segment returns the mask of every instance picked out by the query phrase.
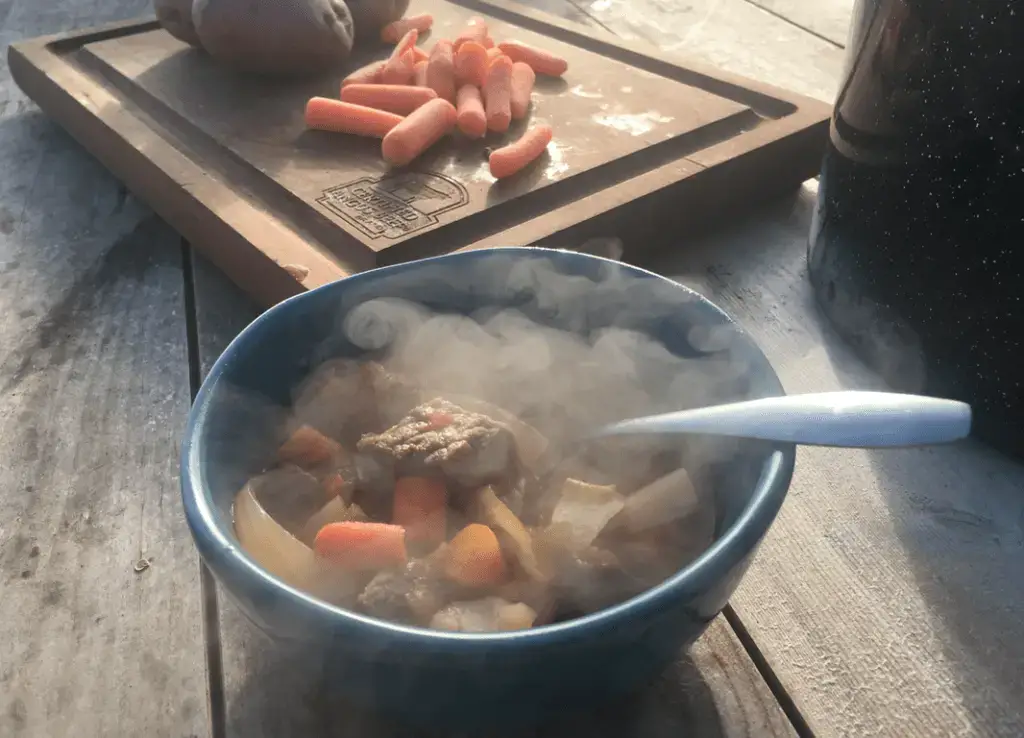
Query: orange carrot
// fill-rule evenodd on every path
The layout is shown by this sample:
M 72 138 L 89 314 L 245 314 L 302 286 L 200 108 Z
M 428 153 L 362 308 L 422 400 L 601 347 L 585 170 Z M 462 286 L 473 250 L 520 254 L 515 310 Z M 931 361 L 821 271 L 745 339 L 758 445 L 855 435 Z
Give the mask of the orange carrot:
M 433 17 L 429 14 L 418 15 L 401 18 L 384 26 L 381 30 L 380 37 L 383 42 L 392 44 L 397 43 L 409 30 L 416 30 L 420 33 L 424 33 L 432 27 L 433 23 Z
M 492 65 L 495 60 L 500 57 L 505 55 L 500 49 L 495 46 L 488 49 L 487 50 L 488 66 Z
M 444 483 L 439 480 L 421 477 L 406 477 L 396 480 L 393 503 L 393 523 L 405 527 L 407 541 L 439 544 L 444 541 L 446 532 L 446 489 Z
M 460 131 L 468 137 L 476 139 L 482 137 L 487 131 L 487 121 L 479 88 L 472 84 L 465 84 L 459 88 L 457 96 L 457 124 Z
M 329 438 L 313 427 L 308 425 L 303 425 L 294 431 L 284 444 L 280 447 L 277 453 L 278 460 L 282 462 L 290 462 L 307 469 L 329 461 L 343 453 L 342 447 L 335 441 Z
M 331 562 L 352 570 L 371 570 L 403 565 L 406 561 L 405 530 L 402 526 L 377 523 L 347 521 L 326 524 L 315 536 L 314 547 L 316 554 Z
M 427 86 L 433 89 L 440 98 L 451 101 L 455 99 L 456 88 L 455 83 L 454 54 L 451 42 L 441 39 L 435 45 L 429 58 L 427 73 Z
M 566 60 L 552 53 L 515 41 L 498 43 L 503 53 L 513 60 L 526 63 L 538 74 L 557 77 L 561 76 L 567 71 L 568 65 Z
M 470 83 L 479 86 L 483 86 L 487 77 L 488 64 L 487 51 L 479 44 L 473 41 L 467 41 L 458 50 L 455 57 L 455 71 L 457 82 L 461 84 Z
M 451 579 L 466 586 L 484 586 L 497 584 L 503 581 L 507 572 L 497 535 L 488 527 L 481 524 L 470 524 L 459 532 L 450 542 L 446 548 L 445 574 Z
M 536 77 L 535 73 L 531 67 L 523 62 L 515 62 L 512 67 L 511 78 L 510 107 L 512 119 L 517 120 L 525 118 L 531 101 L 531 95 Z M 342 99 L 345 99 L 343 94 Z
M 473 41 L 481 45 L 488 36 L 488 29 L 486 23 L 483 18 L 475 16 L 469 20 L 465 29 L 453 42 L 454 50 L 458 50 L 462 44 L 468 41 Z
M 429 55 L 425 50 L 418 46 L 415 46 L 411 49 L 414 55 L 416 63 L 428 61 Z
M 511 120 L 510 100 L 511 92 L 511 76 L 513 63 L 507 58 L 501 57 L 492 62 L 483 91 L 488 129 L 497 132 L 506 132 Z
M 414 66 L 414 75 L 413 84 L 418 87 L 427 88 L 427 77 L 428 61 L 419 61 Z
M 490 173 L 497 179 L 507 178 L 517 173 L 540 156 L 552 139 L 553 131 L 549 125 L 541 124 L 530 129 L 518 140 L 505 146 L 495 150 L 490 154 L 489 161 Z
M 382 138 L 404 120 L 402 117 L 385 111 L 332 99 L 314 97 L 307 104 L 305 114 L 306 126 L 312 129 Z
M 384 138 L 382 144 L 382 155 L 387 162 L 396 166 L 404 166 L 410 162 L 439 140 L 456 122 L 456 111 L 453 105 L 445 99 L 437 98 L 426 103 L 414 111 L 391 130 Z
M 372 84 L 380 81 L 380 77 L 386 63 L 377 61 L 364 66 L 345 77 L 342 82 L 342 87 L 352 84 Z
M 395 85 L 404 85 L 409 84 L 412 80 L 414 69 L 414 55 L 410 50 L 398 57 L 394 56 L 387 61 L 380 77 L 380 82 L 384 84 Z
M 387 111 L 404 116 L 437 96 L 433 89 L 400 85 L 364 85 L 354 84 L 341 89 L 341 100 L 347 102 Z
M 495 43 L 493 39 L 489 34 L 482 40 L 481 44 L 484 48 L 488 50 L 495 47 Z
M 391 54 L 392 59 L 403 56 L 414 49 L 418 40 L 418 31 L 414 28 L 410 28 L 397 43 Z

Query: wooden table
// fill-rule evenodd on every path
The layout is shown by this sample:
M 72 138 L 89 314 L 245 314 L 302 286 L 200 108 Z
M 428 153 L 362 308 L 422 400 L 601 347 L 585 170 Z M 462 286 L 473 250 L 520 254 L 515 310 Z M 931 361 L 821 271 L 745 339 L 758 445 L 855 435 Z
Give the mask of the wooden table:
M 325 701 L 315 655 L 282 651 L 245 622 L 201 568 L 181 514 L 177 476 L 178 443 L 192 394 L 218 352 L 258 311 L 20 94 L 4 68 L 0 87 L 0 403 L 0 736 L 235 736 L 406 736 L 382 718 Z M 724 617 L 647 693 L 592 716 L 538 729 L 543 736 L 1021 736 L 1024 727 L 1024 469 L 972 444 L 938 450 L 874 452 L 801 449 L 789 499 Z M 805 246 L 814 192 L 813 181 L 795 195 L 646 265 L 694 286 L 731 312 L 759 340 L 790 392 L 879 387 L 879 383 L 835 337 L 814 308 L 805 273 Z M 593 0 L 532 0 L 543 9 L 713 62 L 725 68 L 828 100 L 835 93 L 851 0 Z M 5 42 L 147 13 L 148 0 L 0 0 L 0 26 Z

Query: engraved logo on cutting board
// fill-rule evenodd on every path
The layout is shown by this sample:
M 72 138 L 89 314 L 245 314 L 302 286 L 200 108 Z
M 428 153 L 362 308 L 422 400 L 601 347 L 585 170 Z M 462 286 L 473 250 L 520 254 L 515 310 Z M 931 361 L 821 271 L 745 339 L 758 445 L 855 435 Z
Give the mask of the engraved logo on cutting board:
M 466 188 L 453 179 L 435 173 L 403 172 L 381 177 L 363 177 L 352 182 L 326 189 L 316 203 L 344 220 L 372 239 L 398 239 L 437 224 L 440 215 L 463 206 L 470 201 Z

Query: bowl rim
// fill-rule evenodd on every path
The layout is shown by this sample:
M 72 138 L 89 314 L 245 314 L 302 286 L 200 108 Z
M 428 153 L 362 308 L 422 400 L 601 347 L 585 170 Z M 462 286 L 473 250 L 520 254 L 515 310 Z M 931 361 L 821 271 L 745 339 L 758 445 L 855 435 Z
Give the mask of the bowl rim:
M 180 485 L 186 519 L 195 544 L 203 559 L 213 559 L 210 567 L 216 576 L 219 566 L 228 567 L 237 576 L 290 599 L 333 627 L 344 625 L 363 631 L 385 632 L 399 643 L 412 641 L 457 648 L 483 643 L 519 647 L 550 642 L 597 627 L 613 628 L 637 617 L 653 616 L 681 591 L 697 593 L 714 588 L 730 571 L 754 552 L 775 518 L 789 489 L 795 465 L 795 443 L 777 443 L 763 466 L 750 499 L 733 524 L 695 559 L 659 584 L 617 604 L 573 620 L 518 631 L 475 633 L 442 631 L 390 622 L 337 607 L 291 586 L 264 570 L 244 551 L 232 530 L 226 532 L 217 524 L 215 507 L 208 487 L 197 440 L 206 424 L 211 398 L 234 355 L 261 332 L 262 327 L 298 304 L 323 292 L 349 288 L 353 281 L 370 281 L 441 260 L 468 260 L 501 254 L 530 257 L 548 254 L 603 262 L 636 275 L 659 280 L 687 293 L 734 328 L 764 360 L 767 384 L 780 395 L 786 394 L 774 368 L 752 337 L 724 311 L 701 294 L 680 283 L 640 267 L 578 251 L 533 247 L 499 247 L 490 249 L 456 252 L 369 270 L 290 297 L 260 314 L 230 342 L 205 377 L 190 409 L 180 452 Z

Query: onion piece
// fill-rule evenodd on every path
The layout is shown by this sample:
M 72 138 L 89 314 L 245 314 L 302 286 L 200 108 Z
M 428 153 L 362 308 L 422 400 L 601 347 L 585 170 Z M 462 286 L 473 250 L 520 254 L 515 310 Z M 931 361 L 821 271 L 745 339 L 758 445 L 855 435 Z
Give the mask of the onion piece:
M 677 469 L 642 488 L 628 497 L 621 513 L 613 523 L 613 527 L 624 527 L 631 533 L 638 533 L 650 528 L 671 523 L 690 516 L 697 511 L 701 503 L 690 477 L 685 469 Z
M 462 602 L 454 602 L 437 612 L 430 621 L 430 628 L 452 631 L 473 632 L 504 631 L 524 629 L 532 627 L 536 618 L 536 611 L 522 603 L 512 603 L 497 597 L 487 597 L 479 600 Z
M 627 499 L 616 491 L 615 485 L 597 485 L 584 482 L 568 477 L 563 484 L 561 494 L 551 518 L 551 527 L 563 531 L 577 548 L 585 548 L 591 546 L 610 521 L 623 510 Z
M 480 489 L 477 494 L 477 514 L 480 519 L 498 533 L 500 541 L 507 547 L 524 573 L 530 578 L 537 581 L 547 579 L 540 570 L 530 534 L 519 519 L 497 496 L 492 487 L 487 486 Z

